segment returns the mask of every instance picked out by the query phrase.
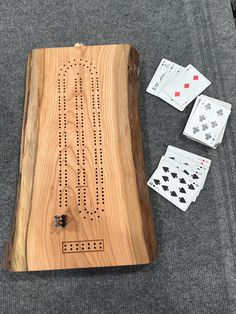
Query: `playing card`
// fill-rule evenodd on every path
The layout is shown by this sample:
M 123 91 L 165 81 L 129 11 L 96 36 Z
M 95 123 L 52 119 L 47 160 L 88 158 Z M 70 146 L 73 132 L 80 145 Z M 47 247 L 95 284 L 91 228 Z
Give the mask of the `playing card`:
M 195 112 L 199 105 L 203 100 L 203 95 L 201 95 L 197 97 L 192 109 L 192 110 L 188 119 L 187 123 L 191 120 Z
M 217 101 L 209 97 L 202 96 L 201 98 L 196 100 L 196 105 L 194 105 L 193 112 L 190 116 L 188 120 L 187 124 L 184 130 L 184 135 L 201 143 L 203 143 L 215 149 L 222 140 L 227 121 L 231 111 L 231 105 L 217 100 Z
M 170 96 L 171 100 L 179 105 L 183 109 L 195 98 L 206 88 L 212 83 L 207 79 L 195 68 L 191 65 L 189 65 L 181 76 L 178 76 L 168 84 L 163 87 L 163 92 Z
M 182 171 L 178 169 L 173 165 L 172 161 L 166 159 L 162 157 L 157 169 L 151 177 L 148 182 L 148 186 L 152 188 L 176 206 L 182 210 L 186 211 L 190 204 L 196 197 L 196 189 L 193 183 L 190 181 L 188 176 Z
M 173 100 L 171 98 L 168 94 L 163 91 L 165 90 L 163 90 L 166 85 L 169 84 L 178 77 L 180 77 L 185 70 L 186 69 L 180 66 L 174 66 L 176 67 L 172 67 L 172 71 L 169 71 L 167 78 L 163 84 L 162 88 L 158 94 L 158 97 L 165 101 L 177 109 L 181 111 L 183 111 L 182 107 L 181 107 Z
M 196 192 L 195 195 L 194 199 L 191 201 L 195 202 L 196 199 L 199 194 L 201 189 L 202 189 L 202 181 L 203 177 L 199 175 L 199 173 L 198 171 L 193 169 L 188 165 L 182 163 L 174 159 L 164 156 L 163 155 L 163 160 L 171 160 L 172 165 L 174 166 L 183 173 L 187 175 L 189 181 L 194 187 Z
M 229 110 L 231 110 L 232 105 L 229 103 L 222 101 L 219 100 L 205 95 L 201 95 L 204 100 L 204 98 L 207 99 L 209 101 L 218 103 L 218 104 L 223 106 L 224 107 Z M 225 130 L 227 123 L 225 123 L 225 125 L 222 130 L 220 135 L 219 136 L 218 143 L 219 145 L 222 141 Z
M 183 67 L 173 62 L 169 61 L 169 66 L 165 74 L 162 79 L 160 84 L 159 89 L 157 96 L 159 97 L 161 96 L 159 96 L 164 86 L 170 82 L 175 76 L 179 74 L 179 73 L 183 68 Z
M 180 67 L 175 63 L 173 62 L 163 58 L 160 63 L 151 80 L 146 90 L 147 92 L 156 96 L 158 96 L 159 93 L 162 88 L 162 87 L 169 78 L 170 77 L 173 70 L 177 67 Z
M 157 168 L 151 177 L 148 181 L 148 186 L 150 187 L 185 212 L 192 201 L 194 202 L 202 189 L 212 160 L 206 158 L 178 148 L 173 146 L 169 145 Z
M 186 174 L 188 175 L 190 180 L 198 187 L 199 187 L 201 190 L 204 184 L 205 172 L 201 171 L 200 170 L 200 169 L 195 167 L 189 163 L 189 165 L 178 160 L 181 159 L 179 155 L 175 153 L 169 153 L 169 155 L 167 151 L 167 153 L 165 156 L 172 160 L 175 164 L 177 168 L 181 170 Z
M 193 166 L 193 164 L 198 168 L 204 170 L 204 171 L 208 171 L 209 168 L 211 163 L 211 160 L 205 157 L 195 154 L 192 153 L 188 151 L 169 145 L 166 152 L 166 154 L 167 156 L 169 152 L 176 153 L 179 157 L 178 156 L 178 161 L 185 163 L 185 164 Z
M 185 166 L 188 166 L 188 171 L 190 176 L 193 181 L 200 185 L 200 188 L 203 188 L 207 175 L 211 162 L 210 160 L 201 156 L 197 155 L 191 153 L 178 148 L 169 145 L 166 151 L 165 156 L 174 160 Z M 183 166 L 181 168 L 183 171 Z
M 204 95 L 200 95 L 199 97 L 204 98 L 209 101 L 215 103 L 216 103 L 222 106 L 227 109 L 231 110 L 232 105 L 231 104 L 217 99 Z

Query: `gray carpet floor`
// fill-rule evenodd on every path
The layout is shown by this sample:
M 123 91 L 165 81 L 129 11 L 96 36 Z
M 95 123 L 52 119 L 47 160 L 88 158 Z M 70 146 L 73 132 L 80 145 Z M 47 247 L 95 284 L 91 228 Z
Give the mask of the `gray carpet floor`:
M 141 91 L 141 120 L 147 178 L 151 175 L 169 144 L 206 156 L 213 161 L 204 189 L 196 201 L 185 214 L 150 189 L 150 194 L 159 244 L 160 258 L 154 264 L 143 267 L 139 267 L 23 273 L 18 274 L 1 271 L 0 278 L 0 313 L 186 313 L 236 313 L 236 275 L 235 271 L 236 255 L 236 195 L 236 162 L 235 158 L 236 140 L 236 70 L 236 34 L 229 0 L 168 1 L 154 0 L 119 1 L 99 0 L 76 1 L 30 0 L 21 1 L 7 0 L 0 3 L 1 53 L 1 93 L 0 138 L 1 142 L 0 185 L 0 250 L 2 259 L 5 244 L 10 232 L 16 193 L 21 126 L 23 110 L 24 84 L 27 55 L 32 48 L 44 47 L 71 46 L 78 41 L 89 44 L 131 43 L 139 50 L 141 61 L 140 87 Z M 192 104 L 182 113 L 176 110 L 155 97 L 144 92 L 155 70 L 162 57 L 169 59 L 185 66 L 190 63 L 197 67 L 213 83 L 204 94 L 232 103 L 233 108 L 222 145 L 215 150 L 206 147 L 185 138 L 182 132 L 191 110 Z

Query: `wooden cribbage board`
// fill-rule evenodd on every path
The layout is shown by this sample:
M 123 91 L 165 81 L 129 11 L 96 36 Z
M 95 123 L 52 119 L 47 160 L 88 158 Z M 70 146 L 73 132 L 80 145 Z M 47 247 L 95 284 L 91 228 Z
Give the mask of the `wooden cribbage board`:
M 144 264 L 152 262 L 157 255 L 153 224 L 145 176 L 140 132 L 138 102 L 138 53 L 131 45 L 104 45 L 61 48 L 34 49 L 29 56 L 27 70 L 25 103 L 21 147 L 20 173 L 14 225 L 11 239 L 5 259 L 5 268 L 14 271 L 25 271 Z

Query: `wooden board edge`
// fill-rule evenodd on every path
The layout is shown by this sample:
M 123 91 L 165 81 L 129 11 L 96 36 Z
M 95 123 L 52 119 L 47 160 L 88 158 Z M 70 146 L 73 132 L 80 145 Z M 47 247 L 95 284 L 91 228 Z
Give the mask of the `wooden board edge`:
M 22 126 L 20 146 L 20 153 L 19 168 L 17 190 L 16 204 L 15 206 L 13 220 L 9 239 L 6 245 L 5 255 L 4 256 L 2 266 L 4 270 L 8 270 L 16 272 L 21 271 L 27 271 L 27 253 L 26 255 L 27 229 L 28 223 L 24 225 L 26 226 L 23 231 L 19 229 L 19 224 L 23 221 L 29 220 L 30 212 L 30 208 L 28 208 L 28 215 L 26 218 L 24 207 L 20 204 L 22 195 L 22 168 L 26 145 L 26 134 L 28 130 L 26 131 L 29 120 L 30 93 L 31 83 L 32 65 L 33 53 L 31 52 L 28 57 L 26 73 L 24 105 Z M 18 233 L 24 233 L 21 236 L 23 245 L 20 249 L 16 243 L 18 239 Z M 33 187 L 31 184 L 31 189 L 27 193 L 26 198 L 31 199 L 31 196 Z M 32 110 L 31 115 L 37 116 L 37 110 Z M 34 134 L 34 138 L 37 137 L 37 132 L 31 132 Z M 18 261 L 17 254 L 20 254 L 21 258 Z M 36 150 L 33 155 L 36 156 Z M 26 149 L 30 150 L 31 146 Z M 21 249 L 21 252 L 18 251 Z
M 139 55 L 136 49 L 132 46 L 130 46 L 128 69 L 128 106 L 131 137 L 132 153 L 136 176 L 137 187 L 139 200 L 141 208 L 143 234 L 149 257 L 150 263 L 156 260 L 158 256 L 158 252 L 154 225 L 153 218 L 149 196 L 146 180 L 144 159 L 140 123 L 139 95 Z

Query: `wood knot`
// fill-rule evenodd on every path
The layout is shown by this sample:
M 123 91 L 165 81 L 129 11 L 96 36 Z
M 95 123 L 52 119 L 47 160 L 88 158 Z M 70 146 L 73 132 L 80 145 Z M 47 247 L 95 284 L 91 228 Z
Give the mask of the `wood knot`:
M 67 224 L 68 220 L 67 219 L 67 215 L 64 215 L 64 214 L 60 216 L 59 215 L 55 215 L 54 218 L 54 226 L 56 227 L 60 227 L 64 228 Z

